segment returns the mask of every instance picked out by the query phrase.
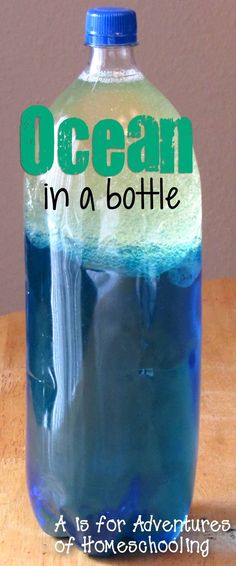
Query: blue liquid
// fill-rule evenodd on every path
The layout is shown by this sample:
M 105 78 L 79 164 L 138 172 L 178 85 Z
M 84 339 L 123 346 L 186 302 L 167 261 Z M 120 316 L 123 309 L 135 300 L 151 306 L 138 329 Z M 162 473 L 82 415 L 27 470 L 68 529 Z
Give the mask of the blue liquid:
M 131 249 L 125 275 L 115 270 L 98 270 L 87 268 L 69 251 L 39 247 L 26 239 L 27 285 L 27 334 L 28 368 L 27 391 L 28 400 L 27 461 L 29 491 L 36 517 L 44 530 L 53 535 L 60 514 L 64 515 L 68 534 L 75 536 L 77 544 L 81 544 L 83 536 L 91 534 L 94 539 L 145 539 L 145 533 L 132 533 L 132 524 L 140 513 L 147 520 L 151 514 L 157 519 L 167 520 L 182 519 L 189 512 L 194 480 L 197 448 L 199 401 L 201 315 L 200 310 L 200 274 L 194 279 L 188 271 L 188 284 L 183 283 L 186 272 L 173 270 L 154 277 L 134 275 Z M 98 534 L 95 529 L 95 522 L 101 514 L 127 521 L 122 534 L 107 532 L 105 528 Z M 76 532 L 75 516 L 89 520 L 91 528 L 85 533 Z M 146 533 L 156 540 L 175 538 L 176 533 Z M 60 529 L 56 536 L 66 536 Z

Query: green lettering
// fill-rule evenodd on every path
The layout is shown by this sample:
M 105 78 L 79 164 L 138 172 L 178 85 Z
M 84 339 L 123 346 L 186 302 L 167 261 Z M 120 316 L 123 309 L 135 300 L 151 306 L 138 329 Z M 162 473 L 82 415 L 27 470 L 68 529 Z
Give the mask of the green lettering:
M 124 150 L 125 146 L 125 141 L 123 128 L 119 122 L 113 119 L 105 119 L 98 122 L 95 126 L 93 132 L 93 138 L 92 142 L 93 148 L 93 166 L 97 173 L 104 176 L 114 176 L 120 173 L 123 168 L 125 159 L 125 155 L 124 151 L 109 151 L 113 149 L 120 150 Z M 108 161 L 108 156 L 109 158 L 109 164 Z
M 89 130 L 87 124 L 83 120 L 76 117 L 72 117 L 64 120 L 60 125 L 58 131 L 58 161 L 60 166 L 64 173 L 72 175 L 78 174 L 84 172 L 88 164 L 89 158 L 89 150 L 80 150 L 76 151 L 75 160 L 74 163 L 72 158 L 73 150 L 73 146 L 72 139 L 73 131 L 75 132 L 76 140 L 87 140 L 89 137 Z
M 128 146 L 128 165 L 131 171 L 138 173 L 144 171 L 158 171 L 159 167 L 159 129 L 158 124 L 152 116 L 139 115 L 133 118 L 130 122 L 128 128 L 128 138 L 142 138 Z M 144 130 L 144 134 L 142 136 L 142 130 Z
M 174 173 L 175 169 L 175 147 L 174 138 L 175 130 L 177 127 L 178 135 L 178 173 L 192 173 L 193 169 L 193 137 L 191 121 L 186 116 L 175 120 L 171 119 L 160 119 L 160 145 L 161 163 L 160 165 L 161 173 Z
M 54 158 L 54 123 L 52 114 L 47 107 L 39 105 L 35 105 L 27 108 L 21 115 L 20 128 L 20 160 L 22 168 L 30 175 L 38 176 L 48 171 L 52 166 Z M 36 130 L 36 120 L 38 120 L 38 126 Z M 36 140 L 36 132 L 37 134 L 37 143 Z

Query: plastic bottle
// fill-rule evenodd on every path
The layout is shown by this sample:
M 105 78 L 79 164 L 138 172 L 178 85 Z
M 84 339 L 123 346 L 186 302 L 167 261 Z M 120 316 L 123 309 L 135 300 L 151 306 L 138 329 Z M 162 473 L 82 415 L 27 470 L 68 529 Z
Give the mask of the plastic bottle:
M 91 159 L 85 173 L 65 176 L 57 162 L 44 176 L 26 178 L 25 195 L 25 219 L 27 294 L 27 466 L 30 497 L 38 522 L 47 533 L 58 536 L 73 535 L 80 547 L 84 536 L 92 535 L 93 540 L 146 540 L 150 533 L 155 541 L 176 539 L 177 531 L 171 531 L 132 532 L 132 526 L 138 515 L 147 521 L 151 514 L 158 520 L 184 519 L 190 508 L 195 472 L 198 432 L 201 329 L 201 196 L 199 174 L 194 155 L 193 174 L 163 174 L 165 185 L 179 187 L 180 204 L 175 210 L 141 209 L 138 200 L 129 211 L 122 206 L 110 211 L 106 205 L 106 179 L 95 172 Z M 52 106 L 56 131 L 64 118 L 80 116 L 88 125 L 90 132 L 99 120 L 109 118 L 117 119 L 126 129 L 131 118 L 137 115 L 152 115 L 155 119 L 180 116 L 171 104 L 137 69 L 134 58 L 134 47 L 137 42 L 135 12 L 125 9 L 101 8 L 87 12 L 85 43 L 90 45 L 90 62 L 83 72 Z M 121 173 L 111 178 L 112 190 L 122 194 L 128 186 L 140 191 L 140 177 L 149 186 L 150 176 L 159 187 L 160 172 L 133 174 L 126 164 Z M 45 182 L 56 189 L 67 188 L 71 203 L 67 208 L 62 197 L 55 211 L 50 204 L 45 211 L 43 186 Z M 98 534 L 95 523 L 102 514 L 108 519 L 124 519 L 122 532 L 111 532 L 105 525 Z M 85 185 L 93 188 L 95 210 L 80 208 L 80 194 Z M 87 533 L 78 530 L 78 518 L 90 521 Z M 61 514 L 65 518 L 66 532 L 62 526 L 55 532 L 55 525 Z M 91 138 L 81 143 L 80 147 L 91 149 Z M 91 554 L 100 553 L 94 546 Z

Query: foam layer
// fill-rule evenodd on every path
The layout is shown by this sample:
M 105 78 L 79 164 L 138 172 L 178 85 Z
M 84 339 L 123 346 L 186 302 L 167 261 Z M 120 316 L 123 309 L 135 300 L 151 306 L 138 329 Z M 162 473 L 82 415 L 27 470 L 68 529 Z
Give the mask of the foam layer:
M 54 253 L 63 253 L 67 257 L 81 265 L 87 269 L 113 271 L 128 276 L 141 276 L 151 278 L 158 277 L 163 273 L 168 272 L 168 276 L 171 282 L 176 285 L 182 287 L 189 287 L 198 276 L 201 270 L 201 246 L 196 242 L 194 247 L 190 248 L 184 247 L 178 247 L 172 248 L 166 247 L 165 251 L 155 245 L 118 247 L 89 245 L 85 246 L 77 241 L 59 239 L 52 242 L 50 247 Z M 48 241 L 35 233 L 30 239 L 33 244 L 38 248 L 43 248 L 49 245 Z

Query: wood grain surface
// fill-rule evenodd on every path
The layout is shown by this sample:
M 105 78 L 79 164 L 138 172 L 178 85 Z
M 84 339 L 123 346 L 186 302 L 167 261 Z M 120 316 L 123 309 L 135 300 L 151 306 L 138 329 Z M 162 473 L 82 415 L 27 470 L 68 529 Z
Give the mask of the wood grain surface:
M 210 555 L 206 558 L 196 553 L 145 555 L 119 559 L 92 559 L 75 547 L 67 554 L 59 554 L 55 549 L 55 540 L 41 531 L 34 517 L 29 503 L 25 481 L 25 356 L 24 317 L 23 313 L 15 313 L 0 317 L 1 438 L 1 524 L 0 528 L 1 540 L 0 565 L 59 565 L 67 564 L 84 566 L 104 564 L 114 566 L 119 563 L 128 566 L 154 565 L 164 561 L 169 564 L 221 565 L 226 561 L 228 565 L 236 565 L 236 319 L 236 278 L 205 282 L 203 297 L 203 353 L 200 445 L 194 497 L 191 512 L 191 518 L 203 518 L 220 521 L 227 519 L 231 522 L 231 529 L 227 532 L 214 533 L 210 531 L 200 535 L 193 533 L 187 535 L 193 540 L 210 540 Z

